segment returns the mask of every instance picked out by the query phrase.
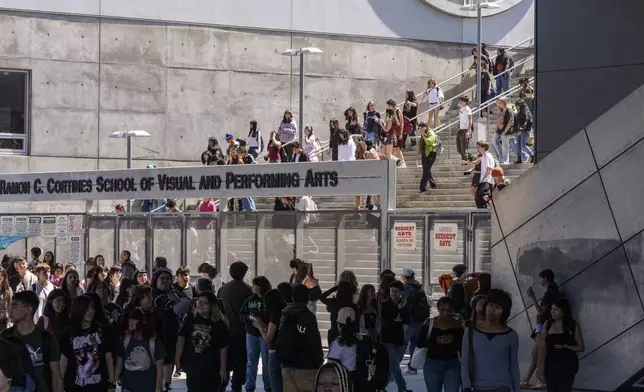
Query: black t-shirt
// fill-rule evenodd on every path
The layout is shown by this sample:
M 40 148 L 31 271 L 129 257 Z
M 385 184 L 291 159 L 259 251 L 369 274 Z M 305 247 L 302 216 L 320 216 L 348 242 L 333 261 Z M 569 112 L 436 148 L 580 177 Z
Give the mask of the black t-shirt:
M 93 324 L 88 330 L 77 331 L 68 328 L 62 333 L 60 344 L 61 354 L 67 358 L 68 363 L 64 376 L 63 374 L 65 391 L 104 392 L 107 386 L 108 377 L 105 354 L 112 352 L 113 342 L 113 335 L 110 327 Z
M 551 282 L 548 286 L 540 303 L 541 308 L 543 313 L 537 316 L 537 320 L 538 324 L 545 324 L 545 322 L 550 320 L 551 318 L 550 308 L 561 295 L 557 285 Z
M 403 324 L 409 324 L 409 313 L 407 305 L 401 308 L 390 298 L 382 304 L 382 329 L 381 338 L 383 343 L 390 343 L 398 345 L 404 345 L 404 329 Z
M 441 329 L 434 327 L 431 332 L 428 338 L 428 344 L 427 357 L 438 360 L 451 360 L 458 359 L 458 354 L 461 349 L 461 346 L 464 330 L 460 328 Z M 427 333 L 427 329 L 424 327 L 421 333 Z
M 501 129 L 497 129 L 497 133 L 502 134 L 505 130 L 507 127 L 509 122 L 513 120 L 514 116 L 512 111 L 508 106 L 503 113 L 503 124 Z M 508 133 L 510 133 L 510 130 L 508 130 Z
M 207 319 L 198 315 L 188 314 L 179 332 L 179 336 L 185 337 L 185 344 L 181 361 L 182 368 L 188 373 L 195 375 L 199 375 L 206 376 L 214 374 L 219 374 L 220 358 L 220 349 L 229 346 L 229 330 L 225 323 L 221 321 L 215 323 L 211 319 Z
M 365 329 L 375 329 L 376 327 L 377 317 L 377 313 L 373 312 L 375 313 L 363 313 L 364 321 L 364 325 Z

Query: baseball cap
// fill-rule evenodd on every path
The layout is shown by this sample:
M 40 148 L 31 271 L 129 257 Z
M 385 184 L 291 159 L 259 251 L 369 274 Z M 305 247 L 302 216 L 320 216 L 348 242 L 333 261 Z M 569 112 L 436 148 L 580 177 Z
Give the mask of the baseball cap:
M 234 135 L 231 133 L 227 133 L 225 136 L 226 141 L 228 139 L 234 138 Z
M 348 323 L 353 322 L 356 320 L 356 315 L 354 309 L 353 309 L 349 307 L 344 307 L 339 310 L 337 318 L 337 323 L 339 323 L 345 325 Z
M 406 277 L 410 277 L 415 275 L 414 269 L 407 267 L 405 268 L 404 268 L 402 272 L 402 276 Z

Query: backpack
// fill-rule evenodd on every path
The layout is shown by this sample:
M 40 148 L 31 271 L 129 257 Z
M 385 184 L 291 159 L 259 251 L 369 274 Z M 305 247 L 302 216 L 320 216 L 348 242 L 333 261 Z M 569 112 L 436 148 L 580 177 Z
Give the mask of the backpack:
M 404 116 L 403 121 L 404 122 L 403 127 L 403 133 L 404 135 L 408 135 L 411 133 L 412 129 L 412 125 L 410 120 L 408 117 Z
M 388 354 L 385 346 L 368 338 L 361 338 L 357 344 L 356 361 L 356 369 L 354 381 L 354 391 L 378 391 L 385 390 L 388 383 Z
M 237 138 L 239 139 L 235 139 L 236 142 L 239 147 L 244 147 L 248 144 L 247 143 L 244 139 Z
M 286 151 L 283 146 L 284 145 L 281 145 L 279 150 L 280 160 L 282 163 L 289 162 L 291 161 L 291 157 L 287 155 Z
M 508 64 L 508 69 L 512 69 L 515 65 L 513 58 L 511 56 L 507 56 Z M 507 73 L 509 77 L 509 74 L 513 71 L 511 71 Z
M 467 306 L 469 301 L 467 287 L 465 282 L 459 282 L 453 281 L 451 288 L 449 289 L 448 296 L 452 301 L 453 306 L 453 312 L 459 315 L 465 320 L 467 316 Z
M 18 333 L 15 329 L 15 327 L 11 327 L 2 332 L 2 338 L 14 344 L 17 348 L 20 354 L 22 367 L 25 374 L 35 382 L 37 379 L 36 372 L 29 349 L 25 343 L 18 337 Z M 36 330 L 40 330 L 42 337 L 43 368 L 45 376 L 45 380 L 49 380 L 48 384 L 51 385 L 51 370 L 49 366 L 50 360 L 50 353 L 53 337 L 50 333 L 37 327 Z M 44 390 L 36 385 L 34 391 L 41 391 Z
M 153 337 L 154 338 L 149 339 L 149 346 L 152 363 L 154 364 L 155 360 L 155 341 L 157 340 Z M 126 335 L 124 338 L 123 344 L 123 348 L 124 352 L 128 350 L 126 349 L 128 348 L 131 341 L 131 335 Z
M 417 288 L 413 287 L 412 292 L 408 300 L 410 318 L 412 322 L 423 322 L 429 317 L 430 313 L 430 306 L 425 291 L 421 288 Z
M 306 330 L 302 330 L 299 325 L 303 324 L 303 317 L 308 312 L 304 312 L 296 316 L 290 315 L 282 315 L 274 346 L 276 351 L 277 358 L 286 366 L 296 364 L 303 354 L 307 351 L 308 347 L 307 343 Z

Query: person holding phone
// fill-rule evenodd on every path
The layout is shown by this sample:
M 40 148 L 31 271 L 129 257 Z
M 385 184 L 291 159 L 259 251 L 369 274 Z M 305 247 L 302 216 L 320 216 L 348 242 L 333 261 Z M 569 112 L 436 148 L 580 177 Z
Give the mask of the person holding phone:
M 543 328 L 544 323 L 551 319 L 551 315 L 550 308 L 561 295 L 559 291 L 558 286 L 555 282 L 555 274 L 551 269 L 541 270 L 539 276 L 540 286 L 546 290 L 540 302 L 538 301 L 535 293 L 531 286 L 527 288 L 527 295 L 532 301 L 537 311 L 537 322 L 536 327 L 532 334 L 532 338 L 536 341 L 533 346 L 530 366 L 528 372 L 521 382 L 521 388 L 544 388 L 543 380 L 538 377 L 538 384 L 532 386 L 529 382 L 538 366 L 539 348 L 539 335 Z

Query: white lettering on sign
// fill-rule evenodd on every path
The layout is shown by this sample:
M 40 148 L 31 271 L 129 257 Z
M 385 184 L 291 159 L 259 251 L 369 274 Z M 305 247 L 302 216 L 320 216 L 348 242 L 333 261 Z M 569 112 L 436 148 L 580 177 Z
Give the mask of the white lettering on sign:
M 394 249 L 403 249 L 416 250 L 416 222 L 396 222 L 393 227 Z
M 435 223 L 434 225 L 433 236 L 434 250 L 444 252 L 457 252 L 458 236 L 458 223 Z

